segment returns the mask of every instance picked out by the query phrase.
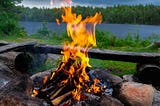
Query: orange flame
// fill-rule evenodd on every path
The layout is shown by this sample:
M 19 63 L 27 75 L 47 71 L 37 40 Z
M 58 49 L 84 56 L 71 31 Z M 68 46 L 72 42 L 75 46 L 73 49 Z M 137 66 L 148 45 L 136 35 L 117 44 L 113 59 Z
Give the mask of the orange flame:
M 95 93 L 101 92 L 100 91 L 101 88 L 98 86 L 96 85 L 101 82 L 97 79 L 94 79 L 94 83 L 89 90 L 89 92 L 92 91 Z
M 93 16 L 85 18 L 87 19 L 82 20 L 82 15 L 77 15 L 74 13 L 72 13 L 72 9 L 69 7 L 65 7 L 67 8 L 62 8 L 64 9 L 64 13 L 62 16 L 62 22 L 68 23 L 67 24 L 67 32 L 68 36 L 72 38 L 72 42 L 68 43 L 65 44 L 62 54 L 63 54 L 62 60 L 63 64 L 62 63 L 61 68 L 63 68 L 64 64 L 68 62 L 70 58 L 77 61 L 76 63 L 78 63 L 75 65 L 80 65 L 79 69 L 75 70 L 73 66 L 72 65 L 68 71 L 69 73 L 69 78 L 74 77 L 74 73 L 79 73 L 79 77 L 78 82 L 75 82 L 76 89 L 72 92 L 73 98 L 80 101 L 81 91 L 85 85 L 85 82 L 89 81 L 89 77 L 86 72 L 86 67 L 91 67 L 90 63 L 89 65 L 89 60 L 87 52 L 90 47 L 95 46 L 96 46 L 95 29 L 96 24 L 101 23 L 102 19 L 102 17 L 101 13 L 97 13 Z M 94 92 L 96 93 L 100 90 L 98 89 L 100 88 L 96 87 L 96 83 L 99 81 L 95 80 L 93 86 L 91 86 Z M 67 83 L 68 80 L 64 81 L 63 82 Z M 83 47 L 83 51 L 82 53 L 82 49 Z
M 34 89 L 31 96 L 34 97 L 36 97 L 38 94 L 38 90 Z

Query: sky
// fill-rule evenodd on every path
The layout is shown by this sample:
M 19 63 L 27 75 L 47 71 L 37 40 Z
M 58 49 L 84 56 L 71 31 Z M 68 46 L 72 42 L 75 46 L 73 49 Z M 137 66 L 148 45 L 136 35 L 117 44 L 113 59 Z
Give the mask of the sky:
M 121 4 L 130 5 L 136 5 L 141 4 L 145 5 L 147 4 L 160 5 L 160 0 L 65 0 L 63 1 L 67 1 L 70 3 L 65 3 L 65 5 L 71 5 L 78 6 L 76 5 L 85 6 L 91 6 L 104 7 L 118 5 L 123 5 Z M 24 5 L 26 7 L 43 7 L 48 8 L 61 7 L 62 3 L 62 0 L 23 0 L 21 4 L 22 5 Z

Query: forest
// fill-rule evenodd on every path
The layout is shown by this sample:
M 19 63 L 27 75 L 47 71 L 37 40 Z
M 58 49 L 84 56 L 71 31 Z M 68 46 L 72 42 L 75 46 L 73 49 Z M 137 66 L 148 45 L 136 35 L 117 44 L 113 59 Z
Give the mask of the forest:
M 103 16 L 103 22 L 106 23 L 114 23 L 127 24 L 125 23 L 132 24 L 142 24 L 155 25 L 159 25 L 160 23 L 160 6 L 157 6 L 149 4 L 150 5 L 137 5 L 133 6 L 125 5 L 119 5 L 111 7 L 102 8 L 98 7 L 84 7 L 76 6 L 78 7 L 73 7 L 73 12 L 77 13 L 78 14 L 84 14 L 81 16 L 86 17 L 94 14 L 97 12 L 101 12 Z M 19 12 L 21 22 L 22 21 L 38 21 L 43 22 L 41 21 L 53 22 L 57 19 L 56 18 L 60 19 L 63 12 L 63 10 L 59 8 L 55 8 L 51 9 L 47 8 L 39 8 L 33 7 L 35 8 L 23 7 L 22 5 L 21 10 L 20 14 Z

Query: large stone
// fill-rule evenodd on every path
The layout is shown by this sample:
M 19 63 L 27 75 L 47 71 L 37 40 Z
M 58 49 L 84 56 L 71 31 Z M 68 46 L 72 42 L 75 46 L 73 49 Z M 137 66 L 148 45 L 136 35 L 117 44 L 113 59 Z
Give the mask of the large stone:
M 153 99 L 152 106 L 160 106 L 160 91 L 155 90 Z
M 37 74 L 34 74 L 31 76 L 30 77 L 33 82 L 34 86 L 35 87 L 39 88 L 43 86 L 43 83 L 44 79 L 52 77 L 51 76 L 51 72 L 55 69 L 51 69 L 46 71 L 35 73 Z
M 0 89 L 4 88 L 7 83 L 8 83 L 14 78 L 13 75 L 12 71 L 4 64 L 2 63 L 0 63 Z
M 122 83 L 120 87 L 119 92 L 117 92 L 117 96 L 119 99 L 120 100 L 127 106 L 151 106 L 153 100 L 154 92 L 154 88 L 152 86 L 144 84 L 132 82 L 126 82 Z
M 41 100 L 37 98 L 33 98 L 25 95 L 25 94 L 17 92 L 13 93 L 7 94 L 6 95 L 0 98 L 0 106 L 43 106 L 43 104 L 42 100 Z
M 122 77 L 124 81 L 134 82 L 138 82 L 138 79 L 135 77 L 137 76 L 135 76 L 131 74 L 132 75 L 125 75 Z
M 87 98 L 83 101 L 78 102 L 73 106 L 124 106 L 120 101 L 113 97 L 105 95 L 102 95 L 101 97 L 90 94 L 87 94 Z
M 97 78 L 104 81 L 105 82 L 107 82 L 114 86 L 115 85 L 116 85 L 122 82 L 123 81 L 122 78 L 121 78 L 118 76 L 113 75 L 108 73 L 108 71 L 103 69 L 97 69 L 95 70 L 94 70 L 93 74 L 95 77 L 96 78 Z
M 124 106 L 120 101 L 113 97 L 104 95 L 104 96 L 101 97 L 100 101 L 100 105 L 103 106 Z
M 16 56 L 20 53 L 16 52 L 6 52 L 8 53 L 4 53 L 0 54 L 0 62 L 6 65 L 12 70 L 14 70 L 15 66 L 14 68 L 14 63 Z
M 32 98 L 31 96 L 33 88 L 32 82 L 30 78 L 27 74 L 22 74 L 18 72 L 17 73 L 13 72 L 5 65 L 1 63 L 0 64 L 0 106 L 41 106 L 39 105 L 43 104 L 42 100 L 36 98 Z

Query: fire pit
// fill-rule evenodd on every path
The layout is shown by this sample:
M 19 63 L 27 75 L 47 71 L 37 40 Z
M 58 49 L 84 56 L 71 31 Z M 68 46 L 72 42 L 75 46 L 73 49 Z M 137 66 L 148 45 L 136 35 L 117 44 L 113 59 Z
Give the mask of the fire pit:
M 57 69 L 53 69 L 40 74 L 40 75 L 34 74 L 36 75 L 31 76 L 31 80 L 27 73 L 32 57 L 26 63 L 21 65 L 20 62 L 25 59 L 26 54 L 24 53 L 17 56 L 15 60 L 15 68 L 21 72 L 14 73 L 9 69 L 0 64 L 0 76 L 2 77 L 0 83 L 0 90 L 3 90 L 0 93 L 0 105 L 11 105 L 15 106 L 22 105 L 32 105 L 37 106 L 41 105 L 48 106 L 125 106 L 149 106 L 157 102 L 158 100 L 154 98 L 155 92 L 156 90 L 150 85 L 140 83 L 132 82 L 126 82 L 119 77 L 112 75 L 107 72 L 109 70 L 96 69 L 91 69 L 91 65 L 89 63 L 89 55 L 97 58 L 104 59 L 111 59 L 121 61 L 121 60 L 126 61 L 139 63 L 137 69 L 142 72 L 149 69 L 156 69 L 155 73 L 160 71 L 159 65 L 159 61 L 160 55 L 155 54 L 139 53 L 103 50 L 98 50 L 97 48 L 98 53 L 93 49 L 88 53 L 91 47 L 97 46 L 96 45 L 95 28 L 97 24 L 101 23 L 102 19 L 101 13 L 97 13 L 93 16 L 88 17 L 83 20 L 81 15 L 77 15 L 73 13 L 71 7 L 63 7 L 64 13 L 62 16 L 62 22 L 67 23 L 67 31 L 68 35 L 73 40 L 70 42 L 68 41 L 64 42 L 63 50 L 61 52 L 62 56 L 62 60 Z M 37 53 L 54 52 L 58 53 L 60 49 L 57 45 L 55 51 L 51 51 L 53 47 L 46 45 L 42 45 L 34 46 L 35 43 L 31 42 L 29 43 L 18 44 L 16 43 L 12 44 L 4 43 L 2 48 L 0 48 L 0 54 L 10 50 L 19 51 L 26 51 L 34 53 L 39 52 Z M 57 19 L 58 24 L 60 24 L 60 20 Z M 158 95 L 158 90 L 155 95 Z M 156 84 L 160 84 L 157 81 Z M 148 65 L 148 63 L 153 65 Z

